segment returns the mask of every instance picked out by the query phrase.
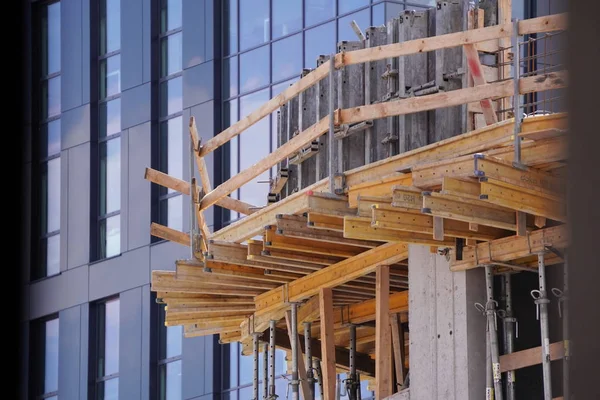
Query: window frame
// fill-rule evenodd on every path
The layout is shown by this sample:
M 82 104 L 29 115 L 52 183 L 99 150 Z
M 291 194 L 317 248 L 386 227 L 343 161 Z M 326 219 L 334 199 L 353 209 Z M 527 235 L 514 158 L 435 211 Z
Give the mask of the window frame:
M 42 177 L 48 172 L 48 163 L 61 157 L 61 150 L 51 155 L 41 152 L 42 145 L 47 146 L 48 137 L 43 132 L 51 122 L 60 120 L 62 115 L 61 103 L 57 114 L 48 116 L 48 110 L 44 111 L 43 107 L 49 107 L 48 100 L 43 98 L 44 95 L 48 96 L 47 87 L 51 79 L 61 78 L 62 64 L 59 70 L 51 73 L 44 73 L 44 65 L 48 62 L 42 58 L 48 57 L 48 51 L 44 52 L 44 40 L 49 41 L 48 7 L 57 4 L 62 7 L 61 0 L 52 0 L 36 3 L 33 15 L 33 26 L 44 28 L 34 33 L 34 65 L 32 69 L 34 82 L 34 91 L 36 95 L 33 103 L 36 132 L 32 159 L 36 160 L 33 179 L 35 189 L 33 207 L 38 208 L 32 211 L 33 236 L 34 255 L 30 268 L 30 282 L 36 281 L 61 274 L 60 261 L 60 243 L 59 241 L 58 266 L 58 272 L 48 274 L 47 244 L 49 239 L 60 234 L 60 213 L 58 218 L 59 228 L 45 233 L 44 224 L 47 229 L 48 215 L 48 210 L 42 211 L 41 206 L 48 207 L 48 185 L 46 191 L 42 190 Z M 62 174 L 59 174 L 59 184 L 61 184 Z M 42 222 L 42 216 L 47 220 Z M 59 200 L 59 213 L 61 208 Z M 42 250 L 47 253 L 42 255 Z
M 95 400 L 105 400 L 98 397 L 104 391 L 100 391 L 100 385 L 114 378 L 119 378 L 120 374 L 120 370 L 115 373 L 100 376 L 99 371 L 99 363 L 100 357 L 102 357 L 104 370 L 106 367 L 106 304 L 114 301 L 118 301 L 119 315 L 119 337 L 121 332 L 120 320 L 121 310 L 120 295 L 115 295 L 94 302 L 90 304 L 90 320 L 89 341 L 91 344 L 88 348 L 89 355 L 88 362 L 88 398 Z M 120 360 L 120 339 L 119 342 L 119 353 L 117 359 Z
M 177 34 L 182 34 L 182 47 L 179 56 L 182 62 L 183 60 L 183 0 L 179 0 L 182 12 L 181 26 L 162 32 L 162 11 L 166 8 L 168 14 L 168 0 L 158 0 L 157 18 L 158 36 L 157 44 L 158 50 L 158 103 L 157 134 L 156 149 L 157 153 L 156 165 L 158 170 L 164 173 L 169 173 L 167 165 L 162 165 L 162 156 L 164 151 L 168 154 L 169 149 L 168 142 L 168 137 L 171 133 L 168 129 L 168 122 L 173 119 L 180 117 L 182 118 L 182 127 L 185 127 L 183 119 L 184 113 L 183 103 L 181 110 L 165 115 L 161 115 L 162 101 L 168 101 L 168 93 L 163 90 L 169 81 L 180 78 L 182 82 L 182 91 L 183 89 L 183 63 L 181 65 L 181 69 L 170 74 L 163 75 L 163 63 L 169 63 L 168 52 L 163 54 L 163 42 L 169 40 L 169 38 Z M 159 188 L 156 192 L 156 221 L 160 224 L 169 227 L 169 220 L 168 205 L 169 199 L 184 195 L 176 191 L 170 192 Z M 163 144 L 163 135 L 167 134 L 167 140 Z M 184 226 L 183 215 L 183 206 L 182 209 L 182 227 Z M 182 136 L 182 143 L 183 145 L 183 131 L 178 133 Z M 164 9 L 161 3 L 165 2 Z M 163 126 L 167 127 L 165 133 Z
M 57 390 L 48 393 L 44 393 L 45 375 L 46 348 L 45 344 L 46 334 L 46 323 L 56 320 L 59 325 L 58 336 L 59 344 L 60 342 L 60 319 L 58 313 L 54 313 L 31 321 L 30 326 L 33 332 L 30 338 L 30 349 L 34 350 L 30 354 L 30 389 L 33 393 L 29 392 L 29 397 L 33 400 L 38 400 L 50 398 L 59 395 L 59 389 L 57 381 Z M 61 357 L 59 352 L 58 357 Z
M 96 136 L 95 156 L 96 180 L 94 191 L 96 197 L 94 201 L 95 217 L 92 221 L 94 232 L 91 238 L 93 253 L 90 261 L 95 262 L 120 256 L 123 250 L 121 246 L 121 233 L 122 221 L 119 220 L 119 253 L 107 255 L 107 241 L 106 229 L 108 219 L 116 216 L 120 218 L 122 205 L 119 198 L 119 209 L 109 212 L 102 213 L 100 194 L 108 192 L 107 181 L 102 179 L 102 148 L 111 140 L 120 140 L 123 132 L 121 125 L 117 132 L 105 135 L 101 131 L 104 127 L 100 126 L 102 106 L 122 97 L 121 82 L 122 64 L 120 59 L 119 80 L 119 92 L 102 97 L 103 80 L 106 80 L 108 75 L 106 70 L 106 76 L 102 76 L 102 70 L 101 65 L 104 63 L 108 64 L 108 59 L 115 56 L 121 56 L 121 37 L 120 39 L 119 48 L 102 54 L 102 46 L 108 47 L 108 31 L 105 24 L 103 32 L 102 24 L 103 10 L 107 9 L 107 0 L 101 0 L 96 3 L 98 16 L 96 24 L 96 50 L 97 54 L 95 67 L 97 89 L 96 93 L 97 101 L 95 124 Z M 119 15 L 121 16 L 123 0 L 119 0 Z M 121 156 L 122 143 L 119 143 L 119 153 Z M 119 109 L 120 119 L 122 116 L 122 108 Z M 121 169 L 121 161 L 119 157 L 119 172 Z M 120 185 L 123 177 L 119 175 Z

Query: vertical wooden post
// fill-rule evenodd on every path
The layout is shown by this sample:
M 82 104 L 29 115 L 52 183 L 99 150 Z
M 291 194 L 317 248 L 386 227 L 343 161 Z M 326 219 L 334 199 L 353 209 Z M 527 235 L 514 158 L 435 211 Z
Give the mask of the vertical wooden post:
M 392 314 L 390 320 L 391 331 L 393 348 L 394 354 L 394 360 L 396 380 L 399 385 L 403 384 L 405 377 L 405 372 L 404 363 L 405 359 L 404 338 L 404 333 L 399 316 L 399 314 Z
M 527 235 L 526 216 L 527 216 L 525 212 L 517 211 L 516 214 L 517 235 L 518 236 L 525 236 Z
M 336 370 L 335 349 L 333 315 L 333 296 L 331 288 L 321 288 L 319 296 L 320 314 L 321 343 L 322 365 L 322 376 L 324 393 L 322 393 L 323 400 L 335 400 L 336 378 Z
M 389 326 L 389 266 L 378 266 L 376 273 L 376 395 L 376 399 L 384 399 L 392 394 L 392 389 L 391 374 L 392 364 L 390 346 L 391 338 Z

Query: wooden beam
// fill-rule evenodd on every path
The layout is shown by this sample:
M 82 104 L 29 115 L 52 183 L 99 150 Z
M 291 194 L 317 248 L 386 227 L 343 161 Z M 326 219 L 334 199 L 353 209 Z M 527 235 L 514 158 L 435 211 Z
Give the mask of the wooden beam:
M 383 399 L 392 394 L 391 369 L 392 368 L 390 347 L 391 343 L 389 324 L 389 266 L 382 265 L 377 267 L 376 276 L 376 378 L 376 398 Z
M 154 222 L 152 222 L 150 234 L 157 237 L 168 240 L 172 242 L 180 244 L 186 246 L 190 247 L 190 238 L 188 234 L 168 227 Z
M 203 253 L 207 251 L 207 242 L 211 235 L 202 211 L 199 207 L 199 195 L 198 191 L 196 187 L 196 182 L 195 178 L 192 178 L 191 181 L 192 198 L 194 205 L 194 209 L 196 216 L 196 221 L 201 233 L 201 239 L 200 243 L 201 249 Z M 194 247 L 197 247 L 196 241 L 194 241 Z
M 412 185 L 412 178 L 410 174 L 402 174 L 400 173 L 395 175 L 351 186 L 348 190 L 348 196 L 349 206 L 355 209 L 358 205 L 358 201 L 359 197 L 389 196 L 391 193 L 391 188 L 396 185 L 408 186 Z
M 565 199 L 556 198 L 552 199 L 536 191 L 524 189 L 518 186 L 494 179 L 481 178 L 481 192 L 480 199 L 486 202 L 516 210 L 519 212 L 527 213 L 552 219 L 558 221 L 567 222 L 567 208 Z
M 469 68 L 469 72 L 473 80 L 475 86 L 485 85 L 487 83 L 483 73 L 483 68 L 479 58 L 479 54 L 474 44 L 468 44 L 463 46 L 464 52 L 467 60 L 467 64 Z M 499 122 L 496 113 L 493 109 L 491 98 L 486 99 L 480 100 L 480 105 L 482 109 L 487 126 L 488 125 Z
M 432 234 L 427 234 L 383 228 L 372 225 L 371 218 L 353 217 L 344 217 L 344 236 L 352 238 L 361 239 L 372 240 L 384 242 L 395 242 L 442 246 L 443 245 L 450 247 L 455 246 L 455 241 L 450 239 L 440 241 L 433 238 Z
M 478 263 L 509 262 L 532 255 L 545 250 L 545 246 L 553 246 L 557 248 L 567 248 L 569 240 L 567 228 L 564 224 L 556 226 L 532 231 L 526 236 L 512 236 L 495 240 L 487 243 L 481 243 L 475 246 L 464 248 L 463 251 L 462 260 L 455 260 L 451 262 L 450 270 L 457 271 L 476 268 Z
M 391 332 L 393 348 L 396 382 L 400 385 L 404 384 L 405 374 L 404 362 L 405 358 L 405 349 L 404 330 L 399 317 L 399 314 L 390 314 L 390 320 Z
M 239 327 L 233 325 L 231 326 L 211 328 L 198 328 L 191 325 L 184 325 L 184 337 L 187 338 L 203 336 L 208 336 L 216 334 L 222 334 L 226 333 L 239 332 Z
M 152 182 L 179 192 L 186 195 L 190 195 L 189 183 L 154 169 L 150 168 L 146 168 L 144 178 Z M 242 201 L 228 197 L 224 197 L 217 202 L 216 205 L 235 211 L 239 212 L 245 215 L 249 215 L 256 211 L 254 209 L 256 207 Z
M 514 93 L 514 86 L 511 80 L 454 90 L 447 92 L 441 92 L 429 95 L 414 97 L 390 102 L 386 102 L 339 110 L 339 123 L 344 124 L 355 123 L 385 117 L 408 114 L 465 104 L 491 98 L 500 98 L 510 96 Z M 536 92 L 566 87 L 566 74 L 560 72 L 521 78 L 519 84 L 521 94 Z
M 309 299 L 304 303 L 298 307 L 298 311 L 297 315 L 299 332 L 304 331 L 301 329 L 303 322 L 313 322 L 317 320 L 319 316 L 319 299 L 317 294 Z
M 206 164 L 204 157 L 199 154 L 199 149 L 200 141 L 195 121 L 195 117 L 191 115 L 189 122 L 189 129 L 191 142 L 194 150 L 194 154 L 197 167 L 200 175 L 201 185 L 205 193 L 211 192 L 212 188 L 210 181 Z
M 239 342 L 241 338 L 241 335 L 239 330 L 236 331 L 220 333 L 219 334 L 219 344 L 226 344 L 235 342 Z
M 507 230 L 516 231 L 516 221 L 515 212 L 509 209 L 503 209 L 496 207 L 492 207 L 481 200 L 462 199 L 447 195 L 443 195 L 433 192 L 424 192 L 422 212 L 428 214 L 467 222 L 471 222 Z
M 499 47 L 503 49 L 498 54 L 498 60 L 505 65 L 499 66 L 500 79 L 508 79 L 511 75 L 511 66 L 508 62 L 512 59 L 509 55 L 510 51 L 511 41 L 510 37 L 503 37 L 498 40 Z M 512 10 L 512 0 L 499 0 L 497 4 L 498 10 L 498 24 L 505 25 L 511 24 Z M 509 99 L 502 99 L 500 102 L 500 108 L 504 110 L 508 109 L 510 106 Z
M 321 229 L 330 230 L 338 232 L 343 232 L 343 217 L 317 213 L 315 212 L 308 212 L 307 215 L 307 226 L 313 229 Z
M 542 355 L 542 346 L 536 347 L 500 356 L 500 372 L 503 373 L 509 371 L 516 370 L 534 365 L 541 364 L 543 358 Z M 550 352 L 549 352 L 551 361 L 552 361 L 564 358 L 564 342 L 561 341 L 550 344 Z
M 434 217 L 423 214 L 416 214 L 413 210 L 397 208 L 393 210 L 375 207 L 372 210 L 371 226 L 426 234 L 433 234 L 434 228 Z M 452 237 L 481 240 L 485 241 L 497 239 L 511 234 L 511 232 L 506 230 L 481 225 L 481 229 L 473 231 L 467 222 L 450 219 L 444 219 L 444 235 Z
M 333 321 L 332 317 L 333 311 L 333 305 L 332 292 L 331 288 L 321 288 L 319 292 L 321 331 L 322 376 L 324 389 L 323 400 L 335 400 L 336 373 L 335 350 L 335 343 Z
M 177 279 L 175 272 L 169 271 L 160 271 L 154 270 L 151 276 L 151 291 L 175 292 L 188 293 L 208 294 L 223 295 L 233 295 L 237 297 L 244 296 L 252 297 L 264 292 L 264 290 L 236 288 L 224 288 L 221 286 L 217 286 L 187 279 Z
M 440 217 L 435 217 L 434 215 L 433 220 L 433 236 L 434 240 L 441 241 L 445 240 L 444 239 L 444 218 Z

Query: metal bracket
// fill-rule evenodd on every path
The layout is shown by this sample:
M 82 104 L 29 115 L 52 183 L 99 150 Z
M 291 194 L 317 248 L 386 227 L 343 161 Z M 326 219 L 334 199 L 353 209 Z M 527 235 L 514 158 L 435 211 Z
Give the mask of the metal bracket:
M 339 195 L 343 195 L 345 192 L 346 187 L 346 183 L 345 174 L 343 173 L 335 173 L 334 178 L 334 194 Z
M 385 145 L 390 143 L 392 142 L 396 142 L 400 139 L 399 138 L 398 136 L 391 133 L 381 140 L 381 144 Z
M 452 79 L 462 79 L 462 77 L 466 72 L 465 68 L 461 67 L 462 68 L 459 68 L 455 71 L 448 73 L 443 73 L 442 78 L 446 81 Z

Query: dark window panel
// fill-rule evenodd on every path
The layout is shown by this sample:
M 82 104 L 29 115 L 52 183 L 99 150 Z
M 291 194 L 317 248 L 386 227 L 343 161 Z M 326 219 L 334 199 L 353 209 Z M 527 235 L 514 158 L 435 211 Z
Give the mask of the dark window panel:
M 60 2 L 55 2 L 55 3 L 48 5 L 43 12 L 42 19 L 42 74 L 47 75 L 61 71 L 61 7 Z
M 178 360 L 160 366 L 161 381 L 160 400 L 175 400 L 182 399 L 182 360 Z
M 116 55 L 106 59 L 102 60 L 100 64 L 100 99 L 115 95 L 121 92 L 121 55 Z
M 224 40 L 224 54 L 226 55 L 236 53 L 238 50 L 238 4 L 237 0 L 224 0 L 224 12 L 227 17 L 225 19 L 225 32 L 228 32 L 227 36 Z
M 60 153 L 61 149 L 61 119 L 57 119 L 41 126 L 41 157 L 44 158 L 55 155 Z
M 229 98 L 238 95 L 238 57 L 234 56 L 223 60 L 224 69 L 223 78 L 223 98 Z
M 302 29 L 302 0 L 273 0 L 273 12 L 272 10 L 273 18 L 273 39 L 275 39 L 293 33 Z
M 386 19 L 389 20 L 393 18 L 397 18 L 400 14 L 404 12 L 405 8 L 405 5 L 401 4 L 391 3 L 386 3 Z M 410 6 L 409 7 L 409 8 L 414 9 L 414 7 Z
M 385 3 L 381 3 L 372 7 L 372 25 L 375 26 L 380 26 L 386 23 L 385 10 Z
M 335 22 L 329 22 L 329 23 L 310 29 L 305 32 L 305 67 L 310 68 L 316 68 L 316 61 L 319 55 L 329 55 L 335 52 L 336 46 Z
M 370 2 L 370 0 L 343 0 L 339 2 L 339 9 L 338 13 L 339 15 L 347 13 L 357 9 L 363 7 L 367 6 Z
M 241 33 L 240 38 L 240 51 L 268 42 L 270 38 L 269 4 L 269 0 L 240 0 L 239 12 L 240 26 Z
M 61 111 L 61 78 L 62 77 L 58 76 L 51 79 L 44 81 L 42 87 L 42 118 L 44 119 L 59 115 Z
M 270 114 L 247 129 L 243 134 L 239 136 L 240 156 L 240 171 L 245 170 L 266 156 L 270 153 Z M 256 206 L 265 205 L 268 191 L 268 185 L 257 181 L 265 181 L 269 179 L 269 172 L 265 171 L 254 180 L 245 185 L 240 190 L 240 199 Z M 240 116 L 246 116 L 270 99 L 269 89 L 266 89 L 240 98 Z
M 54 235 L 41 239 L 40 252 L 41 273 L 39 273 L 39 277 L 46 276 L 51 276 L 60 273 L 60 234 L 54 234 Z
M 272 81 L 276 82 L 293 76 L 297 76 L 301 74 L 302 66 L 302 35 L 301 33 L 273 43 L 272 46 L 273 59 L 272 68 Z
M 105 215 L 120 210 L 121 192 L 120 165 L 121 158 L 120 143 L 121 139 L 119 137 L 100 144 L 100 215 Z
M 305 26 L 311 26 L 321 22 L 332 18 L 336 16 L 335 4 L 335 0 L 305 0 Z
M 99 132 L 99 137 L 103 138 L 119 132 L 121 131 L 121 98 L 116 98 L 116 99 L 100 104 L 99 109 L 99 121 L 100 125 Z
M 240 55 L 240 93 L 245 93 L 266 85 L 270 84 L 269 69 L 269 46 L 265 46 Z
M 121 4 L 121 0 L 102 0 L 100 7 L 100 56 L 120 49 L 121 31 L 121 11 L 120 13 Z
M 104 376 L 106 376 L 118 373 L 119 369 L 119 329 L 120 307 L 120 301 L 117 299 L 105 302 L 105 324 L 104 339 L 105 361 Z
M 42 171 L 42 177 L 41 181 L 42 191 L 42 213 L 41 217 L 42 227 L 42 233 L 44 234 L 56 231 L 60 229 L 60 202 L 61 192 L 60 188 L 61 182 L 61 165 L 60 158 L 55 158 L 46 163 Z
M 369 8 L 364 10 L 360 11 L 339 19 L 338 24 L 338 35 L 339 41 L 355 41 L 359 40 L 351 26 L 351 22 L 354 20 L 363 32 L 363 34 L 370 25 L 370 12 Z
M 45 322 L 45 335 L 44 374 L 44 393 L 51 393 L 58 390 L 58 380 L 59 334 L 59 320 L 57 318 Z
M 182 27 L 182 0 L 160 0 L 161 4 L 161 33 L 162 33 Z
M 182 111 L 183 107 L 182 86 L 182 77 L 180 76 L 162 83 L 161 86 L 160 100 L 161 98 L 160 116 L 163 117 Z

